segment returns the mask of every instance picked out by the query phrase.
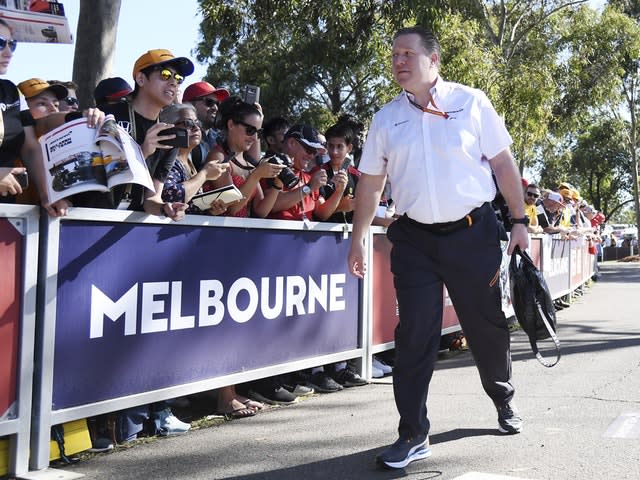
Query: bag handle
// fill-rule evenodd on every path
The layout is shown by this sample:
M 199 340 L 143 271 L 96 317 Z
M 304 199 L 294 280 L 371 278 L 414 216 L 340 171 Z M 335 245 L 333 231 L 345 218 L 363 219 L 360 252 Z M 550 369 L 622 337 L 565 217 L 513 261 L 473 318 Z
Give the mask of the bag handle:
M 556 359 L 551 363 L 546 360 L 539 351 L 535 337 L 528 337 L 532 350 L 535 355 L 537 360 L 545 367 L 550 368 L 556 365 L 559 361 L 561 357 L 560 348 L 560 342 L 548 319 L 546 314 L 542 308 L 539 301 L 536 298 L 535 303 L 539 314 L 554 344 L 556 352 Z M 511 262 L 515 268 L 516 255 L 520 256 L 523 261 L 527 262 L 531 266 L 537 270 L 534 262 L 526 252 L 521 250 L 519 246 L 516 246 L 512 255 Z

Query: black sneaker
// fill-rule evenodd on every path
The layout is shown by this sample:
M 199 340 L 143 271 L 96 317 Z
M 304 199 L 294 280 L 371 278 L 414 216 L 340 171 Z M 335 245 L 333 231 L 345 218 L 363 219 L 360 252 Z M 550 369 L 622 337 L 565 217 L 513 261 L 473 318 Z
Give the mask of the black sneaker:
M 332 393 L 337 392 L 343 389 L 343 387 L 326 374 L 323 370 L 311 375 L 310 379 L 307 381 L 307 385 L 314 389 L 317 393 Z
M 411 439 L 406 439 L 400 438 L 376 457 L 376 462 L 386 468 L 392 468 L 397 469 L 406 467 L 410 463 L 414 461 L 426 458 L 432 455 L 428 443 L 427 435 L 422 435 Z
M 501 433 L 510 434 L 516 434 L 521 432 L 523 427 L 523 419 L 519 414 L 513 402 L 510 402 L 503 406 L 497 406 L 499 427 L 498 429 Z
M 282 386 L 288 391 L 297 397 L 306 397 L 314 394 L 315 392 L 313 388 L 298 383 L 294 384 L 286 384 L 286 383 Z
M 361 378 L 358 374 L 347 367 L 334 373 L 333 379 L 340 384 L 345 387 L 363 386 L 368 383 L 365 379 Z
M 249 397 L 261 402 L 273 405 L 289 405 L 297 401 L 297 397 L 283 387 L 279 382 L 272 378 L 257 381 L 248 392 Z

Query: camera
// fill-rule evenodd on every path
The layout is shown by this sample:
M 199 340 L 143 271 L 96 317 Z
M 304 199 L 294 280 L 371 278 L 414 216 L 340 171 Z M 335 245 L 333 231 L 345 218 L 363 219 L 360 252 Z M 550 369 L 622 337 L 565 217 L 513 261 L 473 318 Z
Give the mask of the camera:
M 189 142 L 188 131 L 184 128 L 172 127 L 162 130 L 159 135 L 167 135 L 176 134 L 175 138 L 169 139 L 160 140 L 160 144 L 181 148 L 188 148 Z
M 279 165 L 284 165 L 285 168 L 282 169 L 278 175 L 278 179 L 283 183 L 285 188 L 290 189 L 294 187 L 298 183 L 299 179 L 297 175 L 289 168 L 291 164 L 288 157 L 285 155 L 279 153 L 267 158 L 266 161 L 272 164 Z

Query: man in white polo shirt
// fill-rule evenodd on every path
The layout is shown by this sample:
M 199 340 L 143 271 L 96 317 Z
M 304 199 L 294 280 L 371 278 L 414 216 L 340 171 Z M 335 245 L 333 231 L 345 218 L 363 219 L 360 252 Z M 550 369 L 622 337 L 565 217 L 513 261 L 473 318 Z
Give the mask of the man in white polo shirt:
M 522 427 L 522 420 L 512 402 L 514 391 L 511 381 L 510 337 L 506 319 L 501 310 L 500 271 L 501 253 L 497 220 L 490 203 L 496 193 L 492 171 L 511 212 L 513 224 L 508 252 L 528 246 L 527 220 L 522 199 L 521 176 L 508 149 L 512 141 L 502 121 L 483 92 L 443 80 L 439 75 L 440 47 L 433 33 L 417 26 L 400 30 L 393 39 L 392 66 L 394 78 L 404 91 L 376 113 L 369 130 L 359 167 L 362 173 L 357 190 L 352 243 L 348 261 L 350 271 L 359 278 L 365 274 L 364 237 L 375 213 L 387 176 L 392 186 L 398 219 L 389 226 L 387 235 L 392 243 L 391 265 L 399 308 L 399 323 L 395 335 L 394 394 L 399 415 L 399 439 L 377 457 L 378 462 L 387 468 L 403 468 L 412 461 L 428 457 L 431 453 L 427 437 L 430 425 L 427 416 L 426 400 L 440 341 L 443 303 L 442 286 L 446 285 L 477 365 L 484 388 L 498 411 L 499 432 L 518 433 Z

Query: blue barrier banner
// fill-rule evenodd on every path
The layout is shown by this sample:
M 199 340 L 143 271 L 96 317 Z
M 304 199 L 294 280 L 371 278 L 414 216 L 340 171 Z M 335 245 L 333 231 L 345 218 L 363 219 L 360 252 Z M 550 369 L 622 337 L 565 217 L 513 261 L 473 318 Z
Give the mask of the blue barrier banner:
M 312 357 L 358 348 L 358 281 L 345 270 L 350 240 L 334 232 L 299 231 L 73 221 L 60 224 L 53 392 L 53 410 L 72 407 Z

